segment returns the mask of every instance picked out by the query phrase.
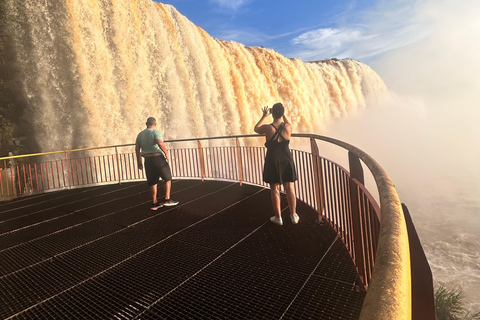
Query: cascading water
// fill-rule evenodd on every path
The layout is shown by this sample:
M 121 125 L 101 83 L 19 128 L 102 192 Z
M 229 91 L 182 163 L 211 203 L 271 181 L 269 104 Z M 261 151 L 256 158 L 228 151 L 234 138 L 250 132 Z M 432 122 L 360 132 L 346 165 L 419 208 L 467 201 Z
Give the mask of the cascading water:
M 15 76 L 19 79 L 26 103 L 23 113 L 23 123 L 31 127 L 38 151 L 47 151 L 133 142 L 138 131 L 142 129 L 147 116 L 155 116 L 166 139 L 252 133 L 253 124 L 259 119 L 261 106 L 279 101 L 284 103 L 298 132 L 320 132 L 324 123 L 330 119 L 365 107 L 368 100 L 386 89 L 378 75 L 367 66 L 354 60 L 333 60 L 305 63 L 297 59 L 286 58 L 272 50 L 213 39 L 203 30 L 193 24 L 173 7 L 148 0 L 128 1 L 105 0 L 93 1 L 28 1 L 6 0 L 4 7 L 6 35 L 11 39 L 16 68 Z

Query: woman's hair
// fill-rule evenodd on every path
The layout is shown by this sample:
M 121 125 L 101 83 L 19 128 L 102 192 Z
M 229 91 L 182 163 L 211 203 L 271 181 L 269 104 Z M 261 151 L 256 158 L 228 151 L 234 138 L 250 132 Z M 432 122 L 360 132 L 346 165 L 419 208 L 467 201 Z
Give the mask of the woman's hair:
M 283 116 L 285 111 L 285 109 L 282 103 L 275 103 L 272 108 L 271 111 L 271 113 L 274 119 L 277 119 Z

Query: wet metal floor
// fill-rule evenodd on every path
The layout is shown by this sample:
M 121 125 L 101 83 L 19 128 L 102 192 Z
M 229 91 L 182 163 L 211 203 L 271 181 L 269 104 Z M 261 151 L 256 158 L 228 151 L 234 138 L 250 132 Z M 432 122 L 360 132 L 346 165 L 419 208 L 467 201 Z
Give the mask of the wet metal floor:
M 181 202 L 178 206 L 151 211 L 147 182 L 125 183 L 40 194 L 0 203 L 0 319 L 358 319 L 365 294 L 354 289 L 354 283 L 357 277 L 353 264 L 341 241 L 329 226 L 320 226 L 315 223 L 315 212 L 303 203 L 298 203 L 299 225 L 291 225 L 285 200 L 283 204 L 284 225 L 280 227 L 268 222 L 272 212 L 268 189 L 228 182 L 180 180 L 173 182 L 172 198 Z

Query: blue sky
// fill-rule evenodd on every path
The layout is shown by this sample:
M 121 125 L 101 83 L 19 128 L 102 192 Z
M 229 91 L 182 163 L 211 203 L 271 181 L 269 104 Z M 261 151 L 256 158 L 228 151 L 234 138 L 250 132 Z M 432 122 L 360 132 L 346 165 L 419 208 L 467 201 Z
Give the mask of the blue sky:
M 409 0 L 330 0 L 299 0 L 295 1 L 277 0 L 166 0 L 158 2 L 170 4 L 191 21 L 205 30 L 213 37 L 223 40 L 232 40 L 250 46 L 262 46 L 273 49 L 285 56 L 310 61 L 332 58 L 351 58 L 368 63 L 391 51 L 422 40 L 427 36 L 428 30 L 417 13 L 421 9 L 423 1 Z

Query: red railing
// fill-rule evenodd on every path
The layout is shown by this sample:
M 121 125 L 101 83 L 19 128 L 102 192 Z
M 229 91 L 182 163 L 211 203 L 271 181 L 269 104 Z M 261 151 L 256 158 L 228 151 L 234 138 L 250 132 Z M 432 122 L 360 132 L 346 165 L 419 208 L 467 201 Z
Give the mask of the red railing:
M 384 314 L 380 305 L 391 306 L 392 302 L 402 305 L 394 307 L 396 314 L 409 313 L 410 301 L 399 301 L 397 297 L 386 294 L 383 284 L 388 281 L 391 291 L 403 297 L 409 297 L 410 283 L 404 279 L 410 279 L 410 269 L 404 270 L 409 262 L 408 242 L 405 225 L 398 196 L 388 177 L 374 160 L 360 150 L 344 142 L 323 136 L 304 134 L 294 134 L 295 139 L 303 140 L 310 150 L 292 150 L 298 173 L 298 180 L 295 186 L 297 198 L 314 208 L 320 217 L 331 225 L 345 244 L 357 268 L 360 279 L 359 288 L 369 289 L 362 314 L 364 318 L 379 318 L 378 314 Z M 114 183 L 145 179 L 144 172 L 138 170 L 133 144 L 82 149 L 0 158 L 0 181 L 1 197 L 8 198 L 43 191 L 78 187 L 95 184 Z M 265 151 L 263 137 L 256 135 L 189 139 L 166 141 L 170 154 L 170 163 L 174 178 L 230 180 L 267 187 L 262 178 Z M 317 141 L 324 141 L 348 150 L 349 171 L 338 164 L 319 155 Z M 364 185 L 363 167 L 361 161 L 369 168 L 377 184 L 382 210 Z M 401 260 L 392 265 L 392 261 L 384 261 L 390 252 Z M 382 274 L 375 279 L 373 266 L 381 264 Z M 388 234 L 381 234 L 381 227 L 390 230 Z M 375 308 L 369 307 L 370 301 L 375 301 Z M 385 221 L 380 222 L 380 217 L 388 217 Z M 371 287 L 372 280 L 378 284 Z M 383 253 L 377 254 L 381 246 Z M 390 233 L 395 233 L 395 237 L 390 237 Z M 390 276 L 385 276 L 385 269 Z

